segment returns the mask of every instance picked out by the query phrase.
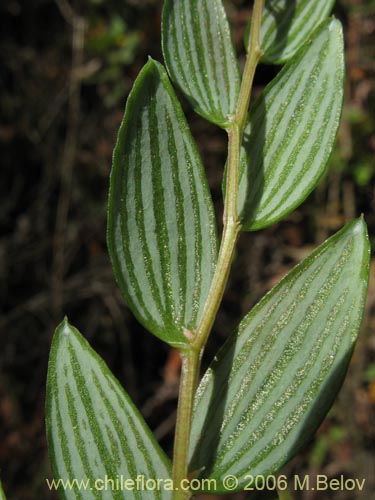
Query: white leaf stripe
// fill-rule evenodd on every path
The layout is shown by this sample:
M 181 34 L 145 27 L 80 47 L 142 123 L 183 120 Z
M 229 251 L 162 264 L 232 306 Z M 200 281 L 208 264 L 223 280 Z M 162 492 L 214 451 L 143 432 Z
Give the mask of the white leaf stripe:
M 279 149 L 270 160 L 271 169 L 266 173 L 269 180 L 267 187 L 267 195 L 262 202 L 267 208 L 267 218 L 272 217 L 274 213 L 278 211 L 280 206 L 280 201 L 278 194 L 281 184 L 283 184 L 283 198 L 288 199 L 290 198 L 297 185 L 306 184 L 306 180 L 311 176 L 311 167 L 323 145 L 326 134 L 326 130 L 316 118 L 315 115 L 307 115 L 302 119 L 302 114 L 297 110 L 292 123 L 287 124 L 294 133 L 293 137 L 281 144 Z M 329 87 L 327 82 L 322 82 L 322 88 L 313 103 L 314 110 L 323 104 L 324 98 Z M 290 174 L 290 172 L 286 167 L 283 171 L 279 172 L 277 166 L 282 162 L 286 165 L 302 165 L 293 178 Z M 322 120 L 323 123 L 327 123 L 327 118 L 331 117 L 335 117 L 334 102 L 330 102 L 325 109 L 325 113 Z M 325 144 L 326 150 L 324 151 L 329 156 L 331 149 L 331 144 Z M 289 151 L 287 159 L 283 158 L 283 153 L 287 147 Z M 302 127 L 301 134 L 298 134 L 299 127 Z M 309 139 L 309 148 L 306 147 L 306 143 Z M 281 175 L 276 180 L 277 174 Z M 312 137 L 315 137 L 311 145 Z M 295 145 L 291 144 L 292 140 Z
M 229 115 L 234 114 L 238 96 L 240 81 L 240 75 L 231 37 L 229 26 L 221 0 L 168 0 L 164 2 L 162 27 L 163 41 L 163 52 L 166 65 L 171 78 L 181 89 L 197 112 L 210 121 L 224 127 L 229 124 Z
M 159 146 L 165 139 L 164 134 L 159 134 L 161 128 L 160 123 L 163 115 L 157 114 L 156 107 L 157 105 L 155 96 L 151 96 L 150 106 L 147 110 L 148 114 L 142 124 L 142 130 L 148 130 L 149 155 L 152 157 L 151 168 L 151 185 L 146 188 L 146 184 L 141 181 L 138 185 L 142 192 L 142 201 L 141 205 L 144 209 L 147 205 L 148 198 L 152 189 L 153 210 L 148 211 L 153 215 L 149 218 L 140 211 L 138 212 L 139 218 L 145 221 L 145 227 L 147 230 L 144 234 L 140 235 L 139 241 L 146 246 L 149 240 L 150 232 L 150 224 L 154 223 L 156 239 L 150 255 L 150 264 L 152 268 L 153 286 L 159 287 L 164 311 L 164 322 L 169 317 L 175 317 L 175 312 L 173 309 L 171 289 L 171 247 L 169 235 L 171 230 L 166 227 L 168 223 L 166 218 L 167 202 L 166 197 L 172 193 L 167 189 L 170 188 L 171 176 L 164 183 L 161 157 Z M 138 150 L 140 162 L 135 166 L 136 172 L 142 172 L 142 150 Z M 149 125 L 158 123 L 157 134 Z M 162 223 L 160 225 L 154 215 L 156 213 Z M 173 201 L 177 199 L 172 196 Z M 130 204 L 132 200 L 128 197 Z M 178 278 L 182 277 L 177 273 Z M 167 129 L 162 127 L 163 131 Z M 168 111 L 163 109 L 165 113 Z
M 173 32 L 173 40 L 176 45 L 175 48 L 181 56 L 180 61 L 188 60 L 192 68 L 200 68 L 204 67 L 204 52 L 197 50 L 197 37 L 199 37 L 202 45 L 202 36 L 201 29 L 197 30 L 193 29 L 193 21 L 190 6 L 188 2 L 180 2 L 178 1 L 173 3 L 172 16 L 173 14 L 173 22 L 172 26 Z M 196 72 L 183 73 L 184 77 L 184 82 L 187 86 L 188 91 L 186 95 L 193 95 L 196 90 L 199 98 L 202 102 L 202 106 L 206 113 L 209 112 L 209 104 L 214 99 L 210 86 L 206 90 L 202 76 L 201 71 L 194 71 Z M 170 75 L 174 74 L 172 78 L 174 81 L 178 73 L 173 72 L 171 67 Z M 189 40 L 190 48 L 185 46 L 185 40 Z M 167 68 L 169 68 L 166 56 L 165 58 Z M 180 26 L 181 32 L 176 28 Z
M 324 52 L 322 51 L 310 72 L 306 71 L 302 71 L 298 75 L 297 64 L 289 71 L 293 78 L 289 82 L 285 79 L 270 98 L 270 102 L 266 99 L 266 110 L 270 109 L 272 105 L 276 105 L 281 91 L 288 92 L 287 99 L 280 99 L 281 102 L 286 102 L 287 104 L 279 110 L 276 116 L 270 115 L 271 121 L 269 131 L 269 137 L 267 133 L 267 147 L 262 151 L 265 157 L 270 156 L 269 164 L 270 174 L 274 173 L 278 162 L 283 159 L 284 151 L 291 144 L 300 145 L 298 130 L 302 129 L 304 133 L 309 133 L 311 129 L 311 124 L 309 120 L 305 126 L 305 123 L 308 119 L 315 118 L 315 114 L 311 113 L 311 109 L 318 109 L 314 101 L 310 107 L 308 99 L 319 99 L 317 104 L 320 105 L 327 89 L 327 78 L 322 79 L 320 76 L 324 60 Z M 313 92 L 316 87 L 317 79 L 322 83 L 322 89 L 317 93 Z M 285 83 L 293 88 L 284 88 Z M 280 129 L 286 131 L 285 134 L 280 134 Z M 268 176 L 267 180 L 271 181 L 273 176 Z M 265 120 L 269 119 L 268 115 Z
M 189 8 L 186 12 L 187 2 L 174 2 L 172 12 L 172 23 L 169 25 L 173 31 L 173 42 L 177 53 L 186 55 L 186 58 L 182 58 L 176 57 L 179 69 L 185 68 L 181 74 L 183 75 L 183 81 L 188 90 L 187 95 L 193 94 L 192 89 L 197 92 L 199 97 L 202 101 L 205 108 L 207 107 L 207 98 L 210 97 L 210 88 L 206 93 L 199 73 L 195 72 L 191 74 L 186 72 L 187 67 L 199 67 L 200 63 L 198 58 L 203 56 L 196 51 L 196 38 L 192 29 L 192 23 Z M 184 40 L 189 39 L 193 50 L 185 50 Z M 182 63 L 186 60 L 189 65 Z M 168 69 L 168 64 L 165 57 L 165 61 Z M 180 26 L 181 32 L 177 31 Z M 163 21 L 163 31 L 165 22 Z M 170 75 L 175 74 L 170 71 Z M 164 8 L 167 8 L 164 2 Z
M 91 434 L 90 439 L 95 445 L 96 449 L 100 451 L 100 457 L 109 477 L 114 478 L 118 475 L 119 470 L 126 470 L 128 477 L 136 477 L 136 469 L 131 450 L 128 445 L 128 438 L 124 436 L 118 415 L 102 396 L 103 390 L 98 383 L 94 370 L 89 371 L 86 367 L 88 373 L 83 374 L 79 362 L 71 345 L 69 345 L 70 363 L 69 367 L 72 371 L 72 377 L 75 383 L 71 386 L 66 383 L 67 389 L 67 399 L 71 423 L 76 439 L 77 447 L 84 447 L 84 440 L 79 423 L 78 416 L 82 417 L 86 413 L 86 437 L 89 430 Z M 127 415 L 122 423 L 133 429 L 132 419 Z M 114 491 L 113 496 L 120 499 L 124 497 L 124 493 L 120 491 Z M 79 394 L 82 405 L 77 412 L 77 394 Z M 140 492 L 134 491 L 134 497 L 140 500 Z M 89 455 L 87 448 L 84 453 L 85 461 Z M 120 442 L 123 448 L 123 453 L 119 453 Z M 86 381 L 92 378 L 92 382 L 89 387 Z M 85 474 L 89 475 L 92 471 L 88 469 Z M 95 406 L 100 408 L 98 413 Z
M 51 417 L 50 418 L 47 412 L 47 419 L 51 418 L 51 425 L 54 429 L 58 437 L 57 439 L 53 437 L 53 432 L 47 427 L 47 433 L 50 433 L 48 442 L 49 454 L 50 455 L 55 477 L 59 478 L 72 477 L 72 478 L 79 477 L 83 471 L 76 466 L 74 470 L 73 469 L 70 457 L 69 448 L 65 433 L 64 433 L 62 416 L 57 409 L 57 392 L 54 390 L 54 399 L 52 399 Z M 84 455 L 81 460 L 84 464 L 84 469 L 89 470 L 90 466 Z M 81 499 L 83 498 L 81 490 L 76 490 L 76 498 Z M 60 495 L 64 498 L 70 499 L 61 488 L 60 491 Z M 78 445 L 77 450 L 81 456 L 81 448 Z M 94 493 L 97 498 L 99 493 Z M 59 466 L 56 465 L 58 462 Z
M 241 404 L 241 399 L 240 394 L 244 391 L 249 391 L 254 377 L 257 371 L 270 353 L 277 340 L 277 335 L 281 329 L 289 326 L 296 312 L 297 304 L 294 300 L 287 309 L 283 308 L 283 312 L 277 321 L 274 329 L 271 333 L 266 347 L 259 352 L 254 362 L 250 367 L 244 378 L 237 379 L 236 376 L 240 371 L 240 366 L 237 361 L 237 367 L 232 369 L 229 379 L 229 383 L 239 383 L 241 387 L 241 391 L 234 398 L 227 411 L 221 427 L 223 431 L 230 423 L 235 412 Z M 257 326 L 250 340 L 249 344 L 246 342 L 243 348 L 238 355 L 240 360 L 243 362 L 249 357 L 250 349 L 261 332 L 261 328 L 266 328 L 267 324 L 271 319 L 271 313 L 268 309 L 267 314 L 261 324 Z M 297 291 L 292 287 L 288 287 L 288 293 L 294 293 L 302 300 L 306 295 L 311 285 L 321 269 L 319 268 L 306 277 L 306 281 Z M 285 303 L 281 304 L 283 299 L 281 296 L 271 307 L 276 309 L 276 304 L 279 308 L 275 313 L 279 313 L 280 309 Z M 284 356 L 280 355 L 279 360 L 284 360 Z
M 245 230 L 256 230 L 272 224 L 298 206 L 313 189 L 325 171 L 335 140 L 341 116 L 343 97 L 344 65 L 343 56 L 343 42 L 340 22 L 329 19 L 318 28 L 313 37 L 283 69 L 256 101 L 250 113 L 249 122 L 245 131 L 245 138 L 241 151 L 241 166 L 239 190 L 239 212 Z
M 299 373 L 308 373 L 310 385 L 302 385 L 303 378 L 297 375 L 284 392 L 283 400 L 274 404 L 259 424 L 257 429 L 252 434 L 241 452 L 246 453 L 252 447 L 252 455 L 256 457 L 249 464 L 246 460 L 242 465 L 242 469 L 238 470 L 237 464 L 233 460 L 221 469 L 220 474 L 225 470 L 230 470 L 230 466 L 236 465 L 236 475 L 245 475 L 248 469 L 264 468 L 262 464 L 269 456 L 272 451 L 275 455 L 271 470 L 282 466 L 285 461 L 283 454 L 278 449 L 282 443 L 285 447 L 286 443 L 297 451 L 300 444 L 292 432 L 295 427 L 300 424 L 320 387 L 329 373 L 339 347 L 337 339 L 341 340 L 342 328 L 350 314 L 347 314 L 340 324 L 339 334 L 335 338 L 335 342 L 331 347 L 330 354 L 319 360 L 318 355 L 322 347 L 326 347 L 319 340 L 314 344 L 311 354 L 304 363 L 299 366 Z M 302 395 L 301 399 L 295 398 L 293 410 L 283 422 L 282 426 L 273 435 L 271 425 L 294 395 Z M 340 311 L 336 306 L 333 311 L 335 320 Z M 321 369 L 312 371 L 314 361 Z M 326 323 L 331 323 L 331 317 Z M 271 434 L 273 439 L 268 439 Z M 339 300 L 342 304 L 342 296 Z M 337 383 L 342 382 L 338 378 Z
M 141 133 L 136 136 L 135 157 L 134 169 L 129 169 L 132 175 L 125 186 L 132 190 L 134 184 L 135 198 L 133 203 L 132 191 L 127 191 L 125 195 L 125 201 L 124 208 L 129 209 L 124 212 L 124 234 L 131 234 L 133 218 L 130 212 L 133 207 L 137 231 L 137 238 L 134 242 L 135 249 L 130 253 L 133 265 L 134 254 L 138 251 L 138 245 L 141 246 L 143 257 L 143 263 L 148 282 L 153 291 L 153 298 L 155 302 L 156 309 L 162 316 L 158 321 L 165 321 L 165 298 L 162 293 L 163 273 L 161 269 L 164 263 L 160 262 L 160 266 L 155 266 L 153 256 L 160 255 L 158 251 L 160 247 L 159 232 L 154 220 L 147 220 L 147 214 L 144 215 L 145 207 L 150 206 L 152 201 L 155 208 L 155 195 L 154 197 L 156 187 L 154 183 L 155 176 L 153 168 L 149 177 L 143 175 L 142 162 L 144 156 L 150 157 L 152 149 L 150 142 L 150 129 L 147 141 L 142 139 Z M 147 130 L 147 125 L 149 122 L 148 116 L 137 127 L 138 130 Z M 138 278 L 138 274 L 135 273 L 137 284 L 137 294 L 142 293 Z M 161 212 L 163 209 L 163 193 L 158 201 Z M 151 184 L 152 188 L 147 190 L 145 196 L 143 187 L 146 185 L 146 182 Z M 122 243 L 126 246 L 125 237 Z M 153 162 L 151 167 L 154 167 L 156 162 Z M 153 241 L 149 243 L 152 235 Z M 159 229 L 163 232 L 163 226 Z M 168 245 L 165 250 L 168 252 Z M 156 158 L 160 157 L 156 153 Z M 148 301 L 145 306 L 148 307 Z M 146 198 L 151 195 L 149 199 Z
M 133 464 L 129 466 L 129 460 L 127 460 L 127 469 L 124 469 L 118 457 L 118 450 L 108 450 L 105 444 L 107 442 L 109 448 L 114 438 L 106 423 L 101 430 L 95 418 L 90 395 L 85 391 L 80 394 L 82 401 L 82 405 L 79 411 L 82 417 L 82 412 L 86 412 L 86 417 L 91 433 L 90 439 L 94 442 L 97 449 L 100 449 L 100 454 L 106 466 L 106 471 L 109 477 L 115 478 L 120 470 L 127 470 L 130 476 L 128 477 L 134 477 L 136 470 Z M 75 430 L 75 444 L 79 452 L 87 477 L 97 477 L 89 466 L 88 459 L 93 450 L 83 449 L 84 438 L 81 433 L 77 416 L 77 410 L 75 406 L 78 402 L 74 400 L 73 390 L 76 395 L 79 381 L 75 380 L 77 386 L 71 389 L 68 384 L 66 388 L 68 407 L 71 420 L 68 424 Z M 122 492 L 114 492 L 115 498 L 123 498 Z M 113 464 L 119 462 L 120 468 L 109 467 Z M 129 456 L 130 450 L 125 446 L 126 454 L 126 458 Z M 134 496 L 139 499 L 140 495 L 137 491 Z M 126 444 L 126 439 L 125 442 L 119 432 L 120 439 Z M 96 496 L 100 498 L 99 491 Z M 87 423 L 85 429 L 87 432 Z
M 187 253 L 186 223 L 184 210 L 181 204 L 177 204 L 175 218 L 169 219 L 170 231 L 180 234 L 177 242 L 178 250 L 177 254 L 182 264 L 188 269 L 189 265 Z M 185 322 L 185 316 L 187 296 L 187 277 L 186 273 L 180 273 L 180 283 L 178 283 L 179 288 L 174 290 L 176 301 L 178 297 L 177 316 L 180 322 Z M 171 159 L 175 155 L 176 141 L 173 131 L 173 121 L 167 111 L 165 116 L 166 120 L 165 126 L 168 133 L 168 152 Z M 177 169 L 171 168 L 172 175 L 173 191 L 175 199 L 183 199 L 184 194 Z M 177 259 L 173 259 L 172 268 L 170 272 L 172 277 L 179 276 L 179 264 Z M 192 290 L 195 286 L 199 287 L 201 282 L 197 273 L 198 260 L 196 260 L 195 273 L 196 280 L 195 284 L 189 284 Z M 198 212 L 199 210 L 199 204 L 194 193 L 190 190 L 190 198 L 193 204 L 197 202 Z M 195 240 L 202 241 L 202 236 L 200 227 L 198 227 L 196 234 L 199 235 Z M 189 310 L 196 312 L 196 310 L 191 303 Z M 193 312 L 193 317 L 195 322 L 196 317 Z M 185 152 L 186 158 L 190 157 Z M 190 182 L 188 187 L 192 188 Z M 172 296 L 169 301 L 172 302 Z M 201 251 L 196 254 L 201 254 Z
M 90 479 L 93 486 L 96 479 L 125 477 L 134 479 L 139 475 L 154 479 L 170 477 L 170 464 L 144 423 L 142 418 L 108 368 L 76 330 L 65 321 L 57 328 L 51 351 L 48 375 L 47 394 L 47 432 L 49 448 L 55 479 Z M 61 497 L 69 500 L 98 498 L 137 500 L 170 500 L 170 493 L 165 491 L 122 491 L 116 488 L 110 491 L 93 490 L 60 490 Z
M 237 441 L 245 430 L 250 418 L 254 420 L 260 406 L 263 404 L 261 422 L 259 414 L 256 419 L 259 423 L 255 434 L 258 444 L 260 435 L 267 433 L 267 438 L 273 434 L 267 432 L 268 427 L 290 398 L 297 393 L 305 395 L 308 391 L 304 382 L 316 379 L 317 367 L 321 366 L 317 359 L 323 347 L 327 350 L 327 345 L 322 344 L 324 340 L 330 341 L 326 338 L 332 331 L 326 327 L 315 340 L 307 357 L 296 356 L 296 351 L 301 350 L 304 339 L 309 332 L 319 310 L 323 305 L 323 297 L 315 298 L 306 311 L 306 318 L 299 323 L 279 357 L 272 366 L 272 370 L 258 389 L 242 414 L 236 427 L 229 436 L 227 441 L 223 443 L 221 454 L 217 458 L 217 464 L 221 474 L 234 463 L 233 459 L 226 463 L 227 454 L 228 450 L 235 451 L 240 447 L 242 454 L 252 448 L 252 453 L 257 454 L 254 444 L 251 438 L 244 444 Z M 270 408 L 268 399 L 275 383 L 284 382 L 283 399 L 274 402 Z M 335 305 L 327 316 L 327 324 L 332 327 L 332 319 L 336 319 L 340 309 Z M 288 386 L 285 382 L 289 379 L 290 367 L 293 362 L 298 367 Z M 347 294 L 346 289 L 336 302 L 343 304 L 343 300 Z M 248 384 L 241 384 L 242 395 L 246 389 L 249 394 Z M 334 356 L 337 352 L 330 347 L 330 353 Z M 262 452 L 264 445 L 259 446 L 258 453 Z M 311 312 L 314 308 L 316 311 L 315 315 Z M 262 455 L 267 458 L 268 452 Z M 254 429 L 253 422 L 250 428 Z M 304 414 L 300 414 L 301 419 Z M 269 441 L 274 441 L 273 437 Z
M 203 378 L 197 392 L 192 429 L 191 470 L 198 470 L 206 464 L 207 476 L 220 480 L 227 474 L 234 474 L 243 485 L 247 474 L 257 475 L 272 474 L 295 453 L 320 423 L 339 388 L 352 352 L 362 315 L 368 279 L 369 249 L 365 225 L 361 219 L 351 223 L 321 246 L 269 292 L 241 323 L 237 332 L 228 340 Z
M 184 117 L 167 76 L 161 65 L 151 60 L 141 72 L 129 97 L 124 119 L 115 150 L 110 192 L 108 242 L 117 281 L 130 307 L 139 320 L 153 333 L 171 344 L 178 345 L 187 341 L 183 334 L 183 328 L 194 329 L 200 318 L 209 288 L 216 261 L 217 249 L 215 221 L 211 199 L 200 158 Z
M 306 36 L 306 32 L 312 32 L 319 23 L 314 16 L 319 16 L 318 19 L 323 20 L 328 16 L 330 9 L 329 2 L 323 2 L 327 10 L 317 9 L 317 2 L 313 7 L 313 11 L 311 8 L 312 2 L 300 1 L 296 2 L 284 2 L 284 8 L 277 17 L 272 13 L 272 9 L 267 8 L 270 3 L 266 3 L 262 18 L 261 33 L 261 46 L 266 58 L 268 54 L 283 52 L 286 40 L 288 41 L 288 52 L 293 51 L 293 46 L 298 48 L 304 41 Z M 280 33 L 285 33 L 286 39 L 280 36 Z M 279 32 L 277 37 L 276 29 Z M 302 26 L 305 29 L 301 30 Z M 291 27 L 291 20 L 293 24 Z
M 277 3 L 271 1 L 265 2 L 265 7 L 263 12 L 260 37 L 260 42 L 261 48 L 264 53 L 263 58 L 263 62 L 274 63 L 282 63 L 292 58 L 299 48 L 307 39 L 320 23 L 324 21 L 332 9 L 335 0 L 282 0 Z
M 243 422 L 249 421 L 249 417 L 254 418 L 254 414 L 250 414 L 250 408 L 259 409 L 260 404 L 268 397 L 267 385 L 270 378 L 275 382 L 275 374 L 278 373 L 277 379 L 285 377 L 291 357 L 295 355 L 295 351 L 300 345 L 315 316 L 306 314 L 311 322 L 307 325 L 304 317 L 300 318 L 296 315 L 299 304 L 306 296 L 315 279 L 319 279 L 319 272 L 323 270 L 321 266 L 309 275 L 304 275 L 305 281 L 297 290 L 289 286 L 283 295 L 291 297 L 299 296 L 298 305 L 295 300 L 285 306 L 285 298 L 281 304 L 280 298 L 277 302 L 278 308 L 272 315 L 269 309 L 264 315 L 264 320 L 257 326 L 248 341 L 238 353 L 236 360 L 236 364 L 232 369 L 227 383 L 239 386 L 239 390 L 228 405 L 220 429 L 221 435 L 226 436 L 232 441 L 238 437 L 237 430 L 233 430 L 233 423 L 236 419 L 236 413 L 239 421 L 237 428 L 243 428 Z M 251 390 L 256 374 L 263 365 L 272 367 L 272 370 L 253 397 L 250 403 L 244 403 L 243 395 Z M 267 340 L 267 345 L 262 347 L 252 364 L 248 366 L 248 358 L 256 340 L 263 330 L 268 330 L 273 318 L 277 323 L 271 331 Z M 289 327 L 294 333 L 278 357 L 275 361 L 275 351 L 280 352 L 275 344 L 281 329 Z M 308 309 L 319 311 L 316 307 L 316 296 Z M 247 370 L 244 377 L 242 363 L 247 364 Z M 300 322 L 291 326 L 292 320 L 297 317 Z M 224 442 L 223 447 L 223 455 L 229 445 Z M 282 365 L 285 370 L 279 371 L 278 364 Z M 217 463 L 220 463 L 220 456 L 217 456 Z M 280 314 L 279 320 L 274 316 Z M 270 306 L 275 309 L 275 303 Z M 295 349 L 290 349 L 293 344 Z M 304 329 L 300 329 L 304 323 Z M 215 404 L 220 405 L 219 401 Z

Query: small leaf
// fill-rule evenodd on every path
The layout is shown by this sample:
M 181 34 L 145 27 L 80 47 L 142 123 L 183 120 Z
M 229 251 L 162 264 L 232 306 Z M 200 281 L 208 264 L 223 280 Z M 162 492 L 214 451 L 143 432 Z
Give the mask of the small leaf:
M 266 0 L 262 18 L 260 38 L 260 45 L 263 52 L 262 61 L 267 63 L 276 64 L 281 64 L 292 58 L 303 43 L 307 40 L 318 25 L 330 14 L 335 0 Z M 245 35 L 245 46 L 248 46 L 250 22 Z
M 275 473 L 309 440 L 330 407 L 342 383 L 355 343 L 363 312 L 368 279 L 369 246 L 365 223 L 360 219 L 350 223 L 324 243 L 292 271 L 260 301 L 241 323 L 237 331 L 229 338 L 205 374 L 197 391 L 192 429 L 191 458 L 191 470 L 202 470 L 201 477 L 216 478 L 219 492 L 225 492 L 221 481 L 229 474 L 237 477 L 240 489 L 248 483 L 248 474 L 266 476 Z
M 48 372 L 46 415 L 48 446 L 55 480 L 76 480 L 82 486 L 71 489 L 59 487 L 60 498 L 68 500 L 121 499 L 132 500 L 170 500 L 171 496 L 169 491 L 140 491 L 136 488 L 131 490 L 116 486 L 116 479 L 136 479 L 138 475 L 144 475 L 145 479 L 161 479 L 170 480 L 170 462 L 158 445 L 138 411 L 104 362 L 92 349 L 78 331 L 64 320 L 56 330 L 51 350 Z M 106 478 L 113 479 L 115 486 L 104 488 L 102 481 Z
M 340 21 L 328 20 L 319 27 L 312 37 L 267 87 L 255 103 L 250 113 L 249 124 L 245 130 L 241 159 L 238 209 L 244 230 L 257 230 L 268 226 L 276 222 L 299 205 L 314 188 L 325 171 L 333 147 L 341 117 L 344 79 L 343 41 Z
M 139 74 L 127 103 L 124 120 L 120 129 L 114 155 L 109 198 L 108 231 L 108 244 L 116 279 L 129 306 L 139 321 L 155 335 L 177 347 L 188 342 L 183 329 L 193 330 L 200 318 L 215 267 L 217 250 L 216 226 L 211 198 L 200 158 L 184 116 L 165 71 L 161 65 L 151 59 Z
M 240 75 L 226 14 L 221 0 L 166 0 L 164 3 L 162 29 L 162 43 L 165 62 L 172 80 L 177 84 L 188 99 L 196 112 L 208 120 L 224 128 L 229 124 L 229 116 L 235 113 L 240 83 Z

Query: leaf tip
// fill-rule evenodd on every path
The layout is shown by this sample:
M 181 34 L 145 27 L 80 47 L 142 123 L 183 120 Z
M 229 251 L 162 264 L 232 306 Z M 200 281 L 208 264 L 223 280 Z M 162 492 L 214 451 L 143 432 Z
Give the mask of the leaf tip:
M 334 16 L 332 16 L 327 19 L 325 26 L 326 26 L 328 36 L 330 36 L 329 33 L 334 32 L 336 32 L 336 34 L 339 39 L 343 38 L 341 21 Z
M 338 19 L 334 16 L 333 16 L 329 18 L 328 23 L 328 30 L 331 31 L 337 30 L 341 32 L 342 29 L 342 25 L 339 19 Z
M 363 213 L 356 219 L 354 219 L 353 224 L 353 228 L 352 226 L 353 233 L 360 233 L 366 236 L 367 234 L 367 226 L 364 218 L 364 214 Z
M 153 68 L 158 69 L 163 65 L 156 60 L 152 58 L 149 54 L 147 62 L 145 66 L 145 68 Z
M 335 18 L 333 17 L 329 20 L 328 27 L 329 31 L 332 31 L 335 27 L 335 26 L 337 23 Z
M 358 218 L 349 223 L 347 227 L 350 228 L 350 231 L 353 238 L 355 238 L 362 250 L 361 253 L 361 275 L 365 284 L 366 289 L 367 289 L 369 277 L 369 271 L 371 251 L 370 242 L 366 222 L 362 213 Z
M 369 247 L 369 243 L 367 227 L 363 214 L 357 218 L 352 220 L 345 225 L 340 233 L 345 234 L 347 237 L 354 238 L 358 241 L 362 242 L 365 248 Z
M 67 316 L 65 316 L 63 320 L 58 326 L 56 330 L 56 332 L 58 335 L 69 336 L 72 332 L 72 327 L 69 323 Z
M 147 63 L 145 64 L 140 73 L 147 75 L 150 77 L 163 78 L 163 72 L 164 68 L 162 64 L 156 60 L 154 59 L 153 59 L 149 54 Z

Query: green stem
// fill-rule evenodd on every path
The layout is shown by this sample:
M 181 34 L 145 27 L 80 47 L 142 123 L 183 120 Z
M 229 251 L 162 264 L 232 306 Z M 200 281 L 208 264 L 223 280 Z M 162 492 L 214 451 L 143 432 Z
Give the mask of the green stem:
M 235 115 L 228 130 L 228 162 L 223 222 L 224 223 L 222 239 L 217 264 L 210 289 L 200 323 L 193 341 L 194 348 L 203 349 L 210 332 L 223 296 L 228 277 L 238 235 L 240 231 L 240 224 L 237 207 L 238 201 L 238 182 L 240 159 L 240 149 L 248 111 L 254 75 L 258 63 L 262 55 L 259 44 L 261 20 L 264 0 L 255 0 L 252 16 L 251 31 L 249 39 L 248 54 L 246 61 Z
M 260 41 L 260 32 L 261 22 L 264 0 L 255 0 L 252 14 L 249 41 L 247 49 L 248 49 L 248 54 L 245 65 L 237 106 L 235 118 L 243 134 L 246 123 L 247 114 L 249 106 L 254 75 L 257 65 L 263 54 L 260 48 L 259 39 Z
M 240 225 L 237 210 L 239 151 L 240 149 L 240 130 L 234 120 L 228 132 L 228 158 L 227 181 L 223 220 L 223 233 L 216 268 L 203 312 L 201 321 L 198 327 L 192 343 L 195 348 L 199 351 L 203 349 L 213 325 L 217 312 L 221 302 L 228 279 L 237 239 L 240 229 Z
M 174 492 L 173 500 L 186 500 L 190 498 L 190 493 L 181 489 L 181 481 L 187 478 L 188 468 L 188 457 L 189 443 L 193 402 L 199 370 L 200 359 L 199 352 L 193 349 L 189 349 L 181 353 L 182 364 L 177 416 L 174 445 L 173 468 L 172 475 L 174 482 L 174 487 L 179 489 Z
M 216 268 L 205 305 L 202 317 L 189 348 L 182 352 L 182 368 L 177 416 L 173 461 L 173 479 L 175 488 L 179 488 L 182 481 L 188 477 L 188 455 L 193 402 L 200 365 L 200 359 L 220 305 L 228 279 L 237 239 L 241 228 L 238 213 L 238 188 L 240 157 L 240 149 L 250 101 L 251 90 L 256 67 L 262 55 L 259 45 L 260 27 L 264 0 L 255 0 L 253 9 L 247 59 L 245 65 L 236 111 L 228 130 L 228 162 L 223 222 L 223 233 Z M 174 491 L 173 500 L 188 500 L 192 495 L 188 492 L 179 489 Z

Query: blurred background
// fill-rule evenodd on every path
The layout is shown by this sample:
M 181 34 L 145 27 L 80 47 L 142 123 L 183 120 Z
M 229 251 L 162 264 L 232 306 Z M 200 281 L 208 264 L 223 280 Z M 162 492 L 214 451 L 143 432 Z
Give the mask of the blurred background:
M 0 112 L 0 310 L 0 423 L 0 451 L 1 473 L 8 500 L 55 499 L 57 495 L 48 491 L 44 479 L 51 476 L 47 454 L 44 419 L 45 383 L 50 342 L 55 328 L 66 314 L 105 360 L 133 398 L 165 450 L 171 454 L 180 363 L 177 353 L 145 331 L 135 320 L 116 288 L 106 246 L 106 209 L 111 157 L 129 89 L 149 54 L 161 62 L 160 35 L 161 0 L 1 0 L 0 5 Z M 334 14 L 345 24 L 347 77 L 343 120 L 328 174 L 302 206 L 275 226 L 257 233 L 242 234 L 234 261 L 229 284 L 203 363 L 205 367 L 242 316 L 289 270 L 348 220 L 364 212 L 375 249 L 375 0 L 337 0 Z M 375 266 L 372 260 L 370 286 L 361 335 L 341 394 L 313 440 L 282 472 L 288 475 L 322 474 L 367 479 L 365 492 L 300 492 L 294 499 L 375 499 L 375 356 Z M 215 205 L 219 228 L 222 214 L 221 181 L 226 155 L 226 134 L 195 115 L 181 98 L 204 162 Z M 238 52 L 243 59 L 243 33 L 250 11 L 249 0 L 233 0 L 226 3 Z M 258 94 L 280 68 L 261 66 L 256 76 L 254 94 Z M 240 499 L 242 495 L 226 497 Z

